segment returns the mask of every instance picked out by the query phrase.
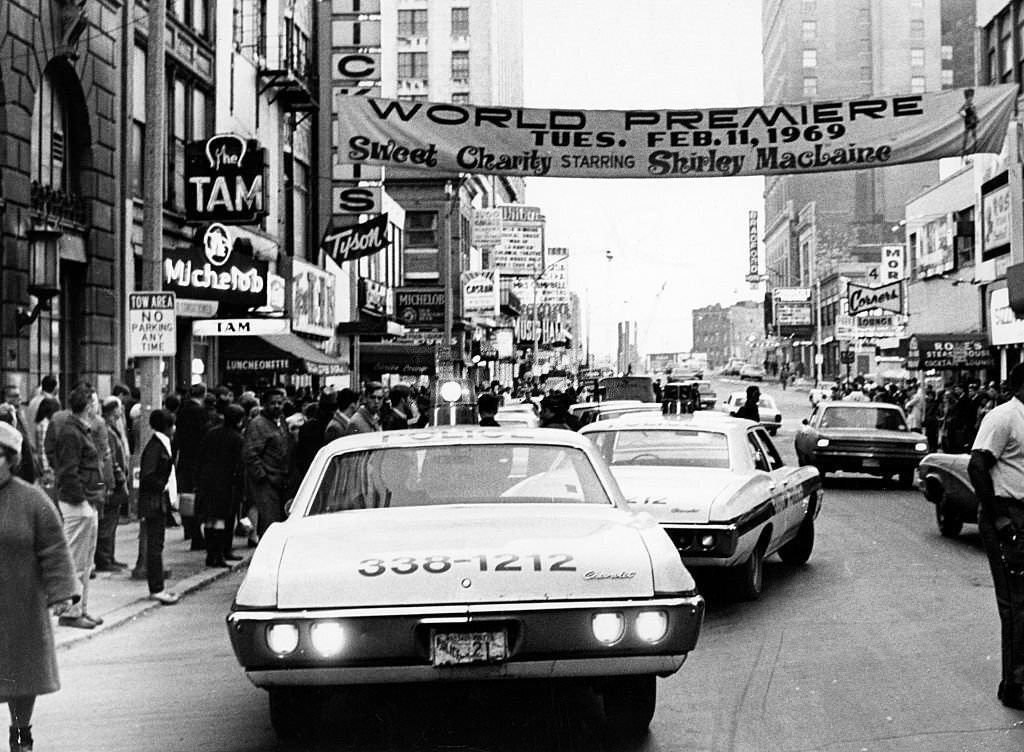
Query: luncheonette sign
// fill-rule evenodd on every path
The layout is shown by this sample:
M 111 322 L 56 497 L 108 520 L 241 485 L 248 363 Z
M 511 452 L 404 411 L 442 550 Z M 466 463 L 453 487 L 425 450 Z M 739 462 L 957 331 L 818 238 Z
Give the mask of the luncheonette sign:
M 701 177 L 806 173 L 869 168 L 924 161 L 976 152 L 999 152 L 1014 108 L 1016 84 L 973 88 L 936 92 L 733 108 L 660 110 L 624 110 L 536 109 L 354 97 L 337 114 L 339 159 L 346 162 L 454 172 L 557 177 Z M 965 107 L 973 111 L 975 118 L 964 118 Z

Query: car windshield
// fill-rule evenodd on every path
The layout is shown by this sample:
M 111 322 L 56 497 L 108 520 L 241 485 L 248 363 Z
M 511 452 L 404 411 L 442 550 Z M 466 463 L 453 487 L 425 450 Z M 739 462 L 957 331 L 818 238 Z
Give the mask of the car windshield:
M 861 429 L 906 430 L 906 425 L 903 417 L 898 410 L 889 408 L 858 408 L 839 406 L 828 406 L 821 417 L 820 428 L 857 428 Z
M 466 444 L 420 447 L 393 447 L 338 454 L 330 459 L 321 477 L 308 513 L 312 515 L 360 509 L 461 504 L 553 503 L 612 504 L 586 453 L 577 448 L 547 445 L 510 444 Z
M 727 436 L 723 433 L 694 429 L 653 429 L 645 430 L 604 431 L 589 434 L 604 458 L 612 466 L 633 465 L 679 467 L 730 468 Z

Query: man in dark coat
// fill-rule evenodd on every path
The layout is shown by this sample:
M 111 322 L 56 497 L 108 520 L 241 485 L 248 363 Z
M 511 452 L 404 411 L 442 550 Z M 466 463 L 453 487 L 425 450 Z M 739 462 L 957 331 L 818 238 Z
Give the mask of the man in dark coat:
M 206 549 L 206 565 L 212 567 L 229 567 L 228 556 L 234 561 L 241 558 L 230 554 L 227 550 L 230 544 L 230 532 L 233 528 L 235 515 L 240 503 L 242 492 L 242 454 L 244 442 L 241 432 L 242 423 L 245 416 L 244 409 L 237 405 L 228 405 L 223 412 L 223 424 L 208 431 L 201 441 L 197 479 L 199 495 L 204 518 Z
M 496 417 L 499 407 L 499 398 L 493 392 L 484 392 L 478 399 L 477 406 L 479 418 L 479 425 L 485 427 L 498 427 L 501 425 L 496 421 Z
M 165 533 L 165 508 L 177 494 L 177 487 L 171 447 L 175 426 L 175 415 L 167 409 L 157 409 L 150 413 L 149 421 L 153 434 L 143 450 L 140 460 L 138 507 L 139 517 L 145 520 L 146 556 L 146 570 L 150 598 L 164 605 L 170 605 L 178 602 L 178 595 L 165 589 L 164 577 L 163 552 Z
M 758 407 L 761 394 L 759 388 L 754 385 L 749 385 L 746 390 L 746 400 L 742 406 L 735 411 L 734 417 L 745 418 L 756 422 L 760 420 L 759 408 Z
M 337 406 L 337 394 L 332 391 L 325 391 L 320 395 L 314 416 L 306 420 L 298 430 L 293 460 L 293 470 L 295 477 L 295 487 L 300 483 L 316 454 L 325 443 L 326 430 L 331 421 Z
M 15 476 L 23 439 L 13 426 L 3 423 L 0 427 L 0 604 L 0 693 L 0 703 L 8 703 L 11 717 L 10 744 L 12 750 L 32 750 L 31 722 L 36 696 L 57 691 L 60 687 L 49 609 L 59 615 L 80 598 L 80 588 L 56 508 L 42 491 Z
M 200 443 L 209 423 L 209 416 L 204 405 L 206 386 L 198 382 L 189 388 L 188 398 L 183 401 L 177 411 L 175 425 L 175 439 L 173 447 L 175 453 L 178 487 L 179 493 L 195 493 Z M 184 538 L 192 541 L 190 551 L 202 550 L 206 547 L 201 529 L 199 509 L 192 515 L 181 514 Z
M 281 419 L 281 412 L 284 399 L 284 391 L 273 387 L 265 393 L 261 412 L 248 423 L 245 431 L 243 455 L 248 492 L 257 512 L 257 533 L 260 537 L 270 525 L 283 519 L 283 507 L 289 491 L 291 452 L 290 437 Z
M 411 389 L 403 384 L 396 384 L 389 389 L 389 398 L 390 408 L 385 414 L 382 409 L 381 420 L 381 427 L 384 431 L 408 429 L 410 420 L 413 416 L 413 401 Z

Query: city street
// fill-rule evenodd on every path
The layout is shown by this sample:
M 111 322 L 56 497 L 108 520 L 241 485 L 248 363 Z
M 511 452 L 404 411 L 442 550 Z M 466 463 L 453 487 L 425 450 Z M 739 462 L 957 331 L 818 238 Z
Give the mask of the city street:
M 659 703 L 650 734 L 637 749 L 721 752 L 755 750 L 854 752 L 1016 751 L 1024 747 L 1024 716 L 997 703 L 999 636 L 991 582 L 975 526 L 968 525 L 958 541 L 939 536 L 931 507 L 918 492 L 901 491 L 877 479 L 853 475 L 828 480 L 815 553 L 806 567 L 788 567 L 774 558 L 766 564 L 764 596 L 756 603 L 733 603 L 715 578 L 699 577 L 709 608 L 698 647 L 678 674 L 659 683 Z M 223 620 L 242 573 L 235 572 L 184 598 L 178 606 L 153 610 L 120 627 L 73 645 L 59 653 L 63 691 L 39 699 L 35 720 L 37 748 L 111 752 L 146 750 L 268 750 L 280 748 L 270 727 L 265 693 L 246 681 L 229 647 Z M 622 748 L 601 734 L 595 697 L 566 685 L 533 684 L 456 690 L 432 686 L 337 698 L 325 711 L 323 739 L 300 748 L 331 750 L 606 750 Z M 793 428 L 807 412 L 807 393 L 766 383 L 761 387 L 778 398 L 786 418 L 776 443 L 791 462 Z M 717 382 L 718 395 L 745 384 Z

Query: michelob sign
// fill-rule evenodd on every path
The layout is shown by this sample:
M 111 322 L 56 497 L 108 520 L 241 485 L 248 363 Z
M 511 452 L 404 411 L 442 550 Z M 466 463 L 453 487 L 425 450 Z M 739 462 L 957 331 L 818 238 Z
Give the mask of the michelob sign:
M 1014 108 L 1016 87 L 1015 83 L 969 89 L 734 108 L 660 110 L 623 110 L 535 109 L 499 106 L 479 106 L 360 97 L 349 99 L 338 115 L 338 157 L 343 162 L 445 171 L 527 176 L 615 178 L 715 177 L 809 173 L 880 167 L 982 152 L 999 153 Z

